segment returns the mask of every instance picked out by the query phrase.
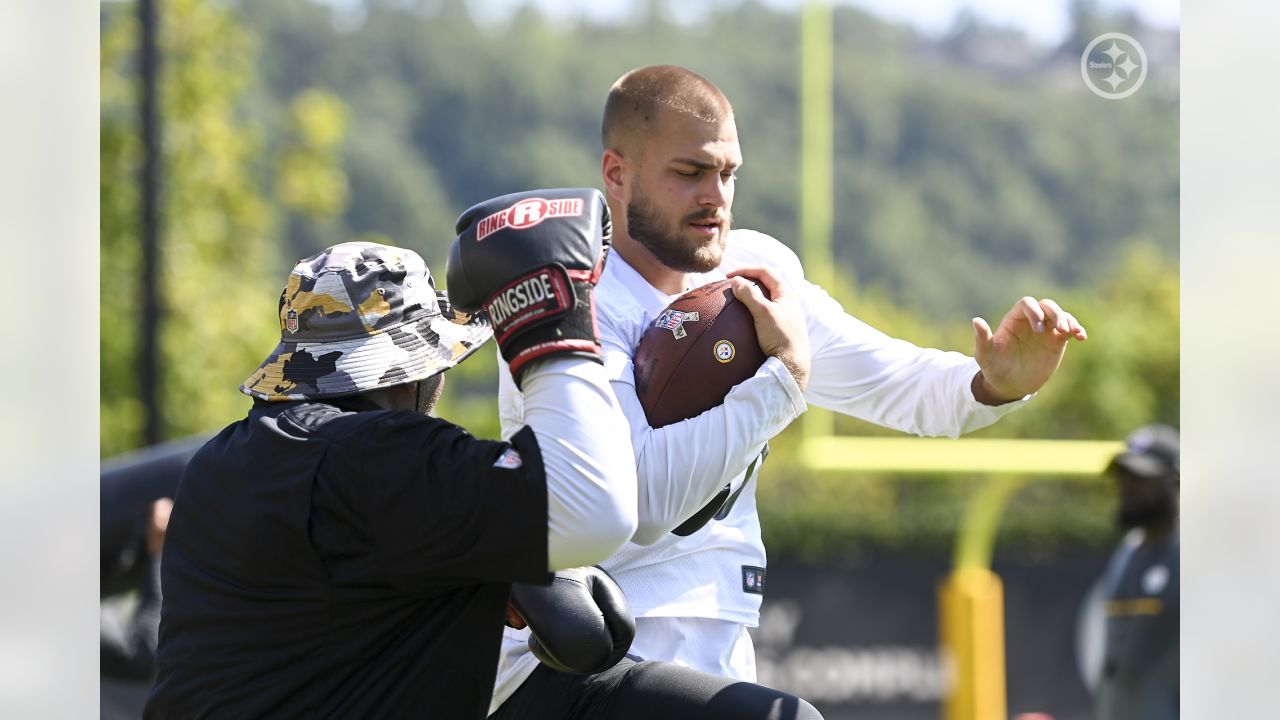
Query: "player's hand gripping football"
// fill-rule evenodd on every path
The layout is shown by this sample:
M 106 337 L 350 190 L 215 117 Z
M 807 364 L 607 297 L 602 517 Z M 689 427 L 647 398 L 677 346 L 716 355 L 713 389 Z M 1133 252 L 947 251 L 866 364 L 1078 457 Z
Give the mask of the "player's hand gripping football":
M 770 271 L 761 267 L 740 268 L 727 274 L 732 281 L 734 296 L 747 307 L 752 315 L 759 344 L 765 354 L 777 358 L 786 366 L 802 391 L 806 388 L 811 364 L 811 353 L 806 321 L 803 311 L 791 291 Z
M 980 367 L 972 386 L 976 398 L 987 405 L 995 405 L 1019 399 L 1038 390 L 1053 376 L 1063 357 L 1067 342 L 1073 337 L 1078 341 L 1087 340 L 1087 334 L 1083 326 L 1052 299 L 1037 300 L 1028 296 L 1020 299 L 1004 317 L 994 333 L 982 317 L 975 317 L 972 321 L 975 332 L 975 357 Z

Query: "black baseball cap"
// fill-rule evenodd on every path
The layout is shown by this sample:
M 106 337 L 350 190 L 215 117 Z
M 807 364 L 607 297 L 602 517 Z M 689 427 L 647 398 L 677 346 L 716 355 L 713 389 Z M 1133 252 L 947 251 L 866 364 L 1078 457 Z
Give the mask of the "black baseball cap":
M 1140 428 L 1131 433 L 1126 440 L 1126 449 L 1112 460 L 1110 468 L 1118 467 L 1140 477 L 1151 478 L 1165 478 L 1180 475 L 1179 434 L 1175 428 L 1161 424 L 1152 424 Z

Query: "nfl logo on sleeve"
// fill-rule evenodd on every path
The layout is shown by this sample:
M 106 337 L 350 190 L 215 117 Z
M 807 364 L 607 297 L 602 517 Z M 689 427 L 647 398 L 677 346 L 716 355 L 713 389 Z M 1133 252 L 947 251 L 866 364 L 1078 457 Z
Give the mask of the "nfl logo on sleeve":
M 517 469 L 522 467 L 522 459 L 518 451 L 513 448 L 507 448 L 492 466 L 505 469 Z
M 765 575 L 765 568 L 753 566 L 742 566 L 743 580 L 743 592 L 761 595 L 764 595 Z

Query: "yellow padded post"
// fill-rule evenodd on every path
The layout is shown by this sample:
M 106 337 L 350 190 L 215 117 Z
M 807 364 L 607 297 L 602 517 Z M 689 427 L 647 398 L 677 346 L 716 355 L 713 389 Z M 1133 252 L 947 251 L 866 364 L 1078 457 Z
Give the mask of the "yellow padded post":
M 996 574 L 985 568 L 963 567 L 955 570 L 939 588 L 939 626 L 942 651 L 951 675 L 950 691 L 944 703 L 942 717 L 946 720 L 1006 720 L 1006 701 L 1003 596 L 1002 583 Z

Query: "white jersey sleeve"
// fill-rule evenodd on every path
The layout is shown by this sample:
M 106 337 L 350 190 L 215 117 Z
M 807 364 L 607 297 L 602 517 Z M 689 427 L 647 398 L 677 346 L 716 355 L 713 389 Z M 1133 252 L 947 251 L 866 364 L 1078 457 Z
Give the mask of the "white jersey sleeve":
M 516 387 L 507 364 L 501 354 L 501 350 L 495 349 L 498 366 L 498 393 L 500 430 L 502 439 L 509 439 L 525 425 L 523 396 Z
M 970 385 L 979 368 L 974 359 L 959 352 L 922 348 L 903 340 L 892 338 L 846 313 L 841 305 L 820 287 L 807 281 L 795 253 L 772 237 L 744 229 L 733 234 L 732 266 L 766 265 L 776 270 L 786 284 L 799 289 L 807 317 L 813 361 L 805 397 L 811 404 L 914 435 L 955 437 L 987 426 L 1027 403 L 1032 396 L 999 406 L 986 406 L 975 399 Z
M 638 481 L 638 528 L 632 542 L 643 545 L 652 544 L 703 507 L 726 484 L 734 492 L 745 479 L 745 471 L 767 442 L 807 408 L 796 381 L 779 360 L 770 357 L 755 375 L 732 389 L 723 404 L 691 419 L 658 428 L 650 427 L 634 387 L 629 358 L 623 365 L 623 374 L 611 375 L 613 389 L 630 424 Z
M 523 424 L 531 428 L 536 436 L 545 471 L 548 508 L 548 563 L 551 570 L 587 565 L 603 561 L 621 547 L 636 529 L 636 480 L 630 444 L 623 425 L 626 421 L 599 364 L 568 358 L 552 358 L 535 363 L 527 373 L 520 410 Z M 515 414 L 502 410 L 505 438 L 515 431 L 505 427 Z M 503 366 L 501 375 L 509 379 L 510 373 Z

